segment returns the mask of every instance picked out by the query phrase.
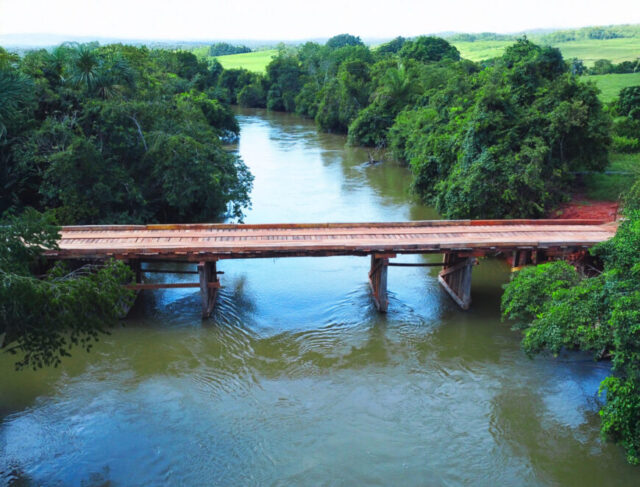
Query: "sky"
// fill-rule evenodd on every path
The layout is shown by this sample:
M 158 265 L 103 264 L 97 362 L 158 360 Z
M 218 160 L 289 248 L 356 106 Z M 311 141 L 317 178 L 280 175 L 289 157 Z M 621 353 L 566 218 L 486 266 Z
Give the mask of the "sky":
M 509 33 L 538 28 L 566 28 L 596 25 L 640 23 L 640 0 L 419 0 L 194 0 L 0 0 L 0 34 L 51 34 L 132 39 L 163 39 L 182 40 L 215 39 L 293 40 L 331 36 L 346 32 L 366 38 L 385 38 L 451 31 Z

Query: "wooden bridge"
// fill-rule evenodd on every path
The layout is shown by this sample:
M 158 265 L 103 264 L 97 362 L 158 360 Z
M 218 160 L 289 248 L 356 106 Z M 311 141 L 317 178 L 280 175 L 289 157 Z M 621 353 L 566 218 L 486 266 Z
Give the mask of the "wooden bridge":
M 450 296 L 464 309 L 468 309 L 471 302 L 471 271 L 478 257 L 501 254 L 511 258 L 515 267 L 554 259 L 566 259 L 577 263 L 586 253 L 586 249 L 613 236 L 616 230 L 616 224 L 592 220 L 457 220 L 453 221 L 423 221 L 392 223 L 263 224 L 257 225 L 221 224 L 131 225 L 71 226 L 63 227 L 58 249 L 46 251 L 48 259 L 71 259 L 81 261 L 101 261 L 111 258 L 127 261 L 136 272 L 136 283 L 129 287 L 136 289 L 199 287 L 201 291 L 203 317 L 208 317 L 212 312 L 220 282 L 218 278 L 217 262 L 226 259 L 338 256 L 342 255 L 371 256 L 369 280 L 376 307 L 384 313 L 387 309 L 387 272 L 389 266 L 442 266 L 438 279 Z M 196 270 L 175 272 L 199 274 L 199 281 L 192 283 L 143 283 L 143 274 L 163 270 L 141 267 L 143 262 L 168 262 L 195 263 Z M 390 261 L 399 254 L 444 254 L 443 263 L 408 264 Z

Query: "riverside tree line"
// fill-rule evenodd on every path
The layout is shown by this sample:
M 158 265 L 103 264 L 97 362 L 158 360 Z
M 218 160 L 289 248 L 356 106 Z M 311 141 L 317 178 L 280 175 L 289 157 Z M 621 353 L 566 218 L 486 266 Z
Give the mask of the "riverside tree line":
M 352 35 L 342 34 L 323 44 L 307 43 L 294 49 L 281 49 L 262 75 L 240 69 L 224 70 L 216 60 L 202 61 L 191 53 L 124 46 L 63 45 L 51 51 L 33 51 L 21 58 L 0 50 L 0 212 L 5 212 L 0 238 L 7 245 L 0 250 L 0 346 L 19 354 L 18 366 L 39 367 L 58 363 L 74 344 L 88 347 L 132 298 L 119 284 L 131 279 L 130 270 L 114 261 L 99 269 L 38 268 L 41 248 L 55 246 L 57 224 L 210 221 L 230 216 L 238 219 L 248 204 L 252 178 L 242 161 L 222 148 L 222 142 L 238 136 L 238 126 L 228 104 L 292 112 L 314 119 L 322 130 L 347 134 L 350 144 L 381 148 L 412 169 L 414 192 L 449 218 L 500 218 L 541 217 L 567 197 L 579 171 L 601 171 L 607 166 L 609 148 L 629 152 L 640 150 L 640 87 L 625 88 L 617 102 L 603 107 L 594 85 L 578 80 L 574 63 L 565 61 L 558 50 L 519 39 L 498 58 L 479 63 L 462 59 L 454 46 L 437 37 L 397 38 L 372 50 Z M 615 374 L 603 383 L 607 401 L 601 412 L 604 432 L 623 445 L 631 462 L 638 462 L 640 455 L 640 273 L 640 191 L 636 186 L 626 198 L 625 218 L 615 239 L 593 250 L 605 268 L 599 277 L 585 279 L 564 263 L 553 263 L 521 271 L 506 288 L 502 313 L 524 332 L 523 348 L 530 354 L 576 347 L 613 360 Z

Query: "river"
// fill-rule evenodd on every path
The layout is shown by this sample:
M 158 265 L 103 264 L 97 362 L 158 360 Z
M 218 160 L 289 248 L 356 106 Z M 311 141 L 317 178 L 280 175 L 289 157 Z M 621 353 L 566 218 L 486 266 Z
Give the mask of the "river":
M 438 285 L 436 267 L 393 267 L 389 269 L 389 314 L 376 313 L 367 286 L 368 257 L 333 257 L 249 260 L 221 262 L 223 288 L 212 320 L 201 321 L 199 294 L 191 289 L 143 292 L 125 325 L 100 341 L 89 354 L 78 350 L 57 369 L 13 372 L 13 356 L 0 355 L 0 484 L 57 486 L 244 485 L 382 485 L 430 486 L 485 485 L 570 486 L 639 485 L 640 470 L 626 464 L 622 449 L 600 440 L 596 398 L 599 382 L 609 373 L 608 366 L 578 354 L 529 360 L 519 348 L 519 335 L 499 320 L 499 298 L 510 271 L 503 261 L 487 259 L 474 269 L 471 311 L 461 312 Z M 396 221 L 437 218 L 436 212 L 410 199 L 408 170 L 391 163 L 368 165 L 366 151 L 345 146 L 345 137 L 319 133 L 312 123 L 292 115 L 238 109 L 241 134 L 238 150 L 256 178 L 246 222 Z M 432 261 L 440 256 L 402 256 L 404 262 Z M 194 278 L 182 275 L 174 279 L 189 281 Z

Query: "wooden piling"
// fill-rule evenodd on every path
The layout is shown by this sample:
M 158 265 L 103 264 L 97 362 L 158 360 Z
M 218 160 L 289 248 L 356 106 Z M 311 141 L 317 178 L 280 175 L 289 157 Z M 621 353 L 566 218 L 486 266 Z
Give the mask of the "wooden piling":
M 477 262 L 475 257 L 460 257 L 455 254 L 450 253 L 444 255 L 444 267 L 438 276 L 438 281 L 457 304 L 464 310 L 468 310 L 471 303 L 471 282 L 472 268 Z
M 386 313 L 388 308 L 387 281 L 387 274 L 390 257 L 395 257 L 395 254 L 373 254 L 371 257 L 371 266 L 369 274 L 369 282 L 375 306 L 381 312 Z
M 200 285 L 202 308 L 202 318 L 205 319 L 211 316 L 215 303 L 219 286 L 219 282 L 217 276 L 216 261 L 198 262 L 198 270 Z

